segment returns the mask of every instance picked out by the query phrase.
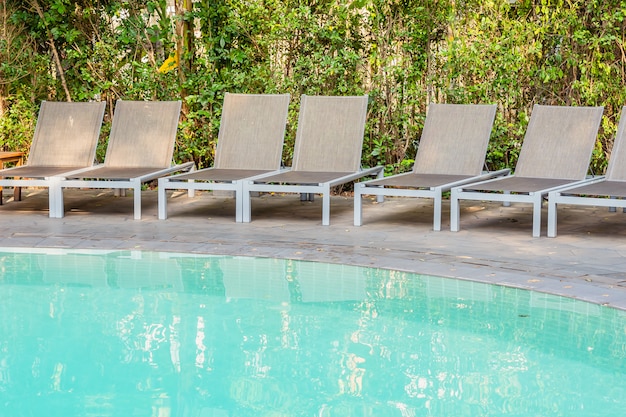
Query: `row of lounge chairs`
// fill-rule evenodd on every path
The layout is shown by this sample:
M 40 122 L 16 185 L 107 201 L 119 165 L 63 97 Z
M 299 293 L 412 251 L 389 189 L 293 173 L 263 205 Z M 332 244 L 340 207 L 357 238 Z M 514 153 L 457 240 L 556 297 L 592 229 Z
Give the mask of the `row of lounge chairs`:
M 192 162 L 171 166 L 181 102 L 145 102 L 117 101 L 104 163 L 93 165 L 105 103 L 67 103 L 43 102 L 27 165 L 0 170 L 0 186 L 36 186 L 49 188 L 49 216 L 55 218 L 64 217 L 63 188 L 85 188 L 134 189 L 134 219 L 141 219 L 141 185 L 159 178 L 159 219 L 167 218 L 167 189 L 208 190 L 233 190 L 236 195 L 236 221 L 249 222 L 251 218 L 250 193 L 257 191 L 301 192 L 311 198 L 313 193 L 321 193 L 323 197 L 322 224 L 329 225 L 331 188 L 367 176 L 382 176 L 383 167 L 361 169 L 360 164 L 368 101 L 368 96 L 328 97 L 302 96 L 292 168 L 280 169 L 290 95 L 225 94 L 214 167 L 196 171 Z M 179 175 L 167 176 L 182 171 Z
M 496 105 L 430 104 L 412 171 L 383 178 L 383 166 L 362 169 L 360 165 L 368 101 L 368 96 L 331 97 L 301 96 L 292 167 L 280 168 L 290 95 L 225 94 L 214 165 L 197 171 L 192 162 L 176 165 L 171 164 L 181 102 L 145 102 L 117 101 L 104 163 L 93 165 L 104 109 L 104 103 L 42 103 L 27 165 L 0 170 L 0 186 L 29 186 L 48 187 L 50 217 L 64 217 L 63 188 L 134 189 L 134 219 L 141 219 L 141 185 L 158 178 L 158 218 L 167 219 L 167 190 L 186 189 L 191 197 L 195 190 L 229 190 L 235 193 L 237 222 L 250 222 L 252 194 L 256 192 L 300 193 L 302 199 L 312 199 L 313 194 L 322 194 L 322 225 L 330 224 L 330 196 L 332 187 L 369 177 L 378 178 L 354 183 L 354 225 L 362 225 L 362 196 L 375 194 L 380 202 L 386 196 L 431 198 L 434 202 L 433 229 L 441 230 L 442 201 L 445 192 L 450 192 L 451 230 L 458 231 L 460 226 L 460 200 L 473 200 L 529 203 L 533 205 L 533 236 L 540 236 L 542 202 L 548 198 L 548 236 L 556 237 L 556 216 L 558 203 L 621 207 L 626 207 L 626 163 L 619 162 L 625 157 L 626 106 L 623 111 L 606 177 L 586 178 L 603 113 L 603 107 L 534 106 L 513 175 L 508 169 L 484 173 L 485 158 L 496 112 Z

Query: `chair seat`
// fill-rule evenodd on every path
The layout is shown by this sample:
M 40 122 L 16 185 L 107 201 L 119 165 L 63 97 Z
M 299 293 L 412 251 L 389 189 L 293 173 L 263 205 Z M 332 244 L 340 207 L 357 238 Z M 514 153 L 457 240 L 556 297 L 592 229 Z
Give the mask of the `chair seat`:
M 394 187 L 419 188 L 426 188 L 437 187 L 471 178 L 474 176 L 460 175 L 436 174 L 427 174 L 407 173 L 376 180 L 368 181 L 366 185 Z
M 175 177 L 169 179 L 173 181 L 199 180 L 210 181 L 236 181 L 271 172 L 274 170 L 263 170 L 241 169 L 210 168 L 192 172 L 186 174 L 178 175 Z
M 5 178 L 15 177 L 30 178 L 42 178 L 60 175 L 69 172 L 86 168 L 83 166 L 21 166 L 1 171 L 0 172 L 0 177 Z
M 329 182 L 335 179 L 344 177 L 353 174 L 353 172 L 331 172 L 299 171 L 288 171 L 273 175 L 256 180 L 255 183 L 270 183 L 293 184 L 317 184 Z
M 464 191 L 505 191 L 517 193 L 527 193 L 536 192 L 556 187 L 567 185 L 579 181 L 577 180 L 547 178 L 535 178 L 527 177 L 511 176 L 509 177 L 504 177 L 495 181 L 475 185 L 471 184 L 462 187 Z
M 89 179 L 126 180 L 132 178 L 136 178 L 144 176 L 166 168 L 168 167 L 142 167 L 138 168 L 132 167 L 112 167 L 102 166 L 93 168 L 78 174 L 68 176 L 67 179 Z
M 621 197 L 626 197 L 626 181 L 614 181 L 607 180 L 585 185 L 564 191 L 563 194 L 570 195 L 604 196 Z

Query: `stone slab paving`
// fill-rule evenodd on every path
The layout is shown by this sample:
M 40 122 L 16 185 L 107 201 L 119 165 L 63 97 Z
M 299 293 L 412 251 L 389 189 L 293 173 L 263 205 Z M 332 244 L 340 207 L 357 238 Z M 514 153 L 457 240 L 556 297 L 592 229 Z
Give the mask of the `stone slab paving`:
M 515 204 L 508 208 L 495 203 L 462 202 L 461 232 L 449 232 L 449 215 L 445 201 L 442 232 L 432 232 L 432 201 L 424 199 L 390 198 L 379 204 L 371 198 L 364 202 L 364 224 L 360 227 L 353 226 L 353 201 L 351 197 L 335 196 L 331 204 L 331 226 L 321 226 L 321 199 L 302 203 L 297 195 L 264 195 L 253 199 L 252 223 L 246 224 L 234 223 L 234 199 L 201 191 L 191 200 L 184 192 L 174 192 L 169 199 L 168 220 L 158 220 L 156 190 L 143 191 L 143 219 L 138 221 L 132 219 L 132 196 L 116 197 L 108 190 L 69 190 L 65 192 L 66 217 L 62 219 L 48 219 L 47 190 L 25 189 L 21 203 L 12 201 L 9 190 L 5 190 L 5 205 L 0 206 L 0 247 L 72 248 L 89 249 L 131 249 L 287 258 L 378 267 L 512 286 L 573 297 L 626 310 L 626 213 L 609 213 L 605 208 L 562 206 L 559 212 L 559 236 L 554 239 L 545 237 L 545 208 L 543 238 L 531 238 L 532 211 L 529 205 Z

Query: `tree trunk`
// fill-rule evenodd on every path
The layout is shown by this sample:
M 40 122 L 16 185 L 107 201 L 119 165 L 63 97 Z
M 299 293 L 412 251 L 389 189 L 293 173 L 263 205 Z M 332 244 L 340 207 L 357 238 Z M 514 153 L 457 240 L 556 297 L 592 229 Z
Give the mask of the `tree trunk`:
M 4 92 L 5 89 L 0 87 L 0 117 L 1 119 L 4 115 L 6 111 L 7 107 L 7 97 L 5 91 Z
M 187 73 L 192 70 L 194 54 L 194 39 L 193 26 L 188 17 L 191 14 L 193 5 L 191 0 L 175 0 L 176 24 L 176 43 L 178 62 L 178 70 L 180 85 L 184 86 L 185 84 Z M 188 111 L 185 98 L 189 92 L 183 86 L 181 89 L 181 97 L 183 104 L 182 112 L 186 115 Z

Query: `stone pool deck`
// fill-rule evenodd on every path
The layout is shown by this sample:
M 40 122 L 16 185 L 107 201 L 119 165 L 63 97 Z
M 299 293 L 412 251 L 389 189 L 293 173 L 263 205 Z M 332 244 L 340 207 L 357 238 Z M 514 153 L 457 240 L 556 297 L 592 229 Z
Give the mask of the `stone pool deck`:
M 143 219 L 138 221 L 132 219 L 132 197 L 113 197 L 111 190 L 66 190 L 65 195 L 66 218 L 48 219 L 47 190 L 24 189 L 22 202 L 12 202 L 11 190 L 5 190 L 5 204 L 0 207 L 0 247 L 14 247 L 149 250 L 288 258 L 379 267 L 500 284 L 573 297 L 626 310 L 626 213 L 610 213 L 604 208 L 563 206 L 559 211 L 559 236 L 553 239 L 545 237 L 545 212 L 541 238 L 531 238 L 532 211 L 530 205 L 516 204 L 507 208 L 495 203 L 462 202 L 461 232 L 450 233 L 448 203 L 444 202 L 443 231 L 432 232 L 432 201 L 423 199 L 389 198 L 379 205 L 372 198 L 364 201 L 363 226 L 353 227 L 353 201 L 351 197 L 334 196 L 331 205 L 331 226 L 321 226 L 321 197 L 312 202 L 300 202 L 297 195 L 265 195 L 253 199 L 252 223 L 240 224 L 234 222 L 234 199 L 201 191 L 192 200 L 183 192 L 175 192 L 169 199 L 168 220 L 157 220 L 157 191 L 143 191 Z

